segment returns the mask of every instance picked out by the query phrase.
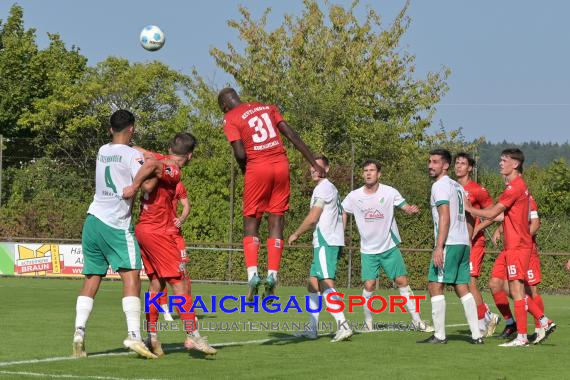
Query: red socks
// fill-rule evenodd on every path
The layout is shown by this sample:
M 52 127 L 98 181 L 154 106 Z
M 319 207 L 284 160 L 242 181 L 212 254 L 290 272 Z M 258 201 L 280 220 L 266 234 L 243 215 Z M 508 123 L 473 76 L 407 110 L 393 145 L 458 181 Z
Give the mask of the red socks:
M 512 319 L 513 316 L 509 306 L 509 302 L 508 298 L 507 293 L 503 291 L 500 291 L 492 294 L 496 305 L 505 320 Z
M 544 303 L 542 297 L 539 295 L 536 296 L 531 298 L 541 311 L 542 314 L 544 314 Z M 535 327 L 541 327 L 540 321 L 536 318 L 534 318 L 535 320 Z
M 161 305 L 167 305 L 168 303 L 168 296 L 167 289 L 165 286 L 165 289 L 163 291 L 164 294 L 159 298 L 159 302 L 157 302 Z M 169 310 L 164 310 L 167 311 Z
M 284 242 L 282 239 L 268 238 L 267 240 L 268 262 L 268 270 L 279 271 L 283 249 Z
M 481 320 L 485 318 L 485 314 L 487 310 L 487 308 L 485 304 L 483 303 L 484 304 L 477 305 L 477 310 L 478 320 Z
M 521 300 L 515 300 L 514 303 L 515 313 L 517 332 L 519 334 L 527 334 L 527 318 L 526 305 L 525 298 Z
M 243 246 L 244 250 L 245 262 L 246 267 L 257 266 L 258 262 L 258 254 L 260 245 L 259 238 L 252 236 L 247 236 L 243 238 Z
M 185 302 L 183 308 L 186 312 L 179 312 L 180 318 L 183 322 L 183 326 L 187 334 L 189 334 L 196 330 L 195 321 L 195 315 L 194 311 L 190 311 L 192 304 L 192 295 L 187 295 L 181 294 L 176 296 L 185 297 Z
M 153 304 L 155 303 L 151 303 L 149 306 L 149 311 L 146 315 L 147 329 L 148 332 L 156 333 L 157 329 L 157 324 L 159 316 L 159 313 L 157 307 Z M 157 295 L 157 293 L 150 293 L 149 291 L 149 299 L 151 299 Z

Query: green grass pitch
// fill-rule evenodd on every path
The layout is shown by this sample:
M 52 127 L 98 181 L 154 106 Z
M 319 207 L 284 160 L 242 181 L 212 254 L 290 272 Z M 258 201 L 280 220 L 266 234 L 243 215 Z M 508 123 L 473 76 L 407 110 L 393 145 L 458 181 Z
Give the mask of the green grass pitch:
M 500 339 L 488 338 L 482 346 L 468 344 L 468 330 L 459 300 L 451 293 L 446 294 L 448 345 L 419 345 L 414 342 L 429 335 L 412 331 L 383 331 L 355 334 L 351 341 L 332 344 L 329 336 L 322 336 L 315 341 L 291 340 L 292 332 L 248 331 L 201 331 L 219 351 L 212 359 L 181 349 L 184 332 L 164 332 L 159 335 L 168 355 L 158 360 L 143 360 L 122 350 L 122 341 L 126 334 L 126 327 L 121 307 L 121 282 L 103 282 L 87 327 L 86 346 L 89 357 L 84 359 L 70 359 L 75 309 L 75 300 L 81 285 L 81 281 L 48 279 L 0 278 L 0 325 L 1 329 L 0 360 L 0 378 L 145 379 L 220 378 L 346 378 L 445 379 L 520 379 L 526 376 L 538 376 L 549 379 L 569 379 L 568 364 L 570 348 L 570 296 L 545 296 L 546 313 L 558 323 L 558 330 L 542 345 L 516 349 L 499 347 Z M 253 314 L 249 308 L 246 314 L 199 314 L 200 322 L 306 322 L 306 313 Z M 193 284 L 193 293 L 209 299 L 210 295 L 239 295 L 246 290 L 245 286 Z M 375 314 L 375 322 L 409 322 L 409 315 L 401 313 L 393 314 Z M 278 296 L 305 296 L 304 288 L 278 288 Z M 362 309 L 358 308 L 347 316 L 353 321 L 362 322 Z M 432 319 L 429 300 L 422 303 L 424 319 Z M 338 289 L 349 294 L 361 294 L 359 289 Z M 323 322 L 333 321 L 327 312 L 320 314 Z M 398 294 L 394 291 L 380 291 L 381 295 Z M 529 318 L 529 331 L 533 329 Z M 505 326 L 501 323 L 499 331 Z

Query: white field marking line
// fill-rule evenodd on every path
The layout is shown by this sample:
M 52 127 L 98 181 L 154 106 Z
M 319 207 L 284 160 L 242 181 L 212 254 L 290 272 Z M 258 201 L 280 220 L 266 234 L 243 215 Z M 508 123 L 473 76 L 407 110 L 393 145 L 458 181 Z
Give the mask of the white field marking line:
M 261 344 L 269 342 L 278 341 L 296 340 L 300 338 L 292 336 L 291 337 L 277 338 L 270 338 L 254 340 L 219 343 L 210 344 L 213 347 L 224 347 L 244 345 L 255 344 Z M 61 357 L 56 357 L 6 362 L 0 362 L 0 367 L 28 364 L 33 364 L 49 362 L 73 360 L 77 360 L 79 359 L 72 356 L 65 356 Z M 88 355 L 88 358 L 104 357 L 111 356 L 123 356 L 133 354 L 132 352 L 119 352 L 117 353 L 105 353 Z M 166 352 L 179 351 L 185 349 L 183 345 L 182 346 L 165 349 Z M 375 330 L 366 332 L 360 331 L 357 333 L 371 333 L 386 332 L 391 330 Z M 445 327 L 452 327 L 467 326 L 467 324 L 450 324 Z M 327 333 L 319 334 L 319 336 L 329 336 L 334 334 L 332 333 Z
M 33 372 L 21 371 L 0 371 L 0 375 L 10 375 L 31 376 L 47 378 L 60 378 L 83 379 L 90 379 L 111 380 L 129 380 L 126 378 L 113 377 L 99 376 L 83 376 L 64 374 L 53 374 Z M 138 379 L 141 380 L 159 380 L 157 379 Z

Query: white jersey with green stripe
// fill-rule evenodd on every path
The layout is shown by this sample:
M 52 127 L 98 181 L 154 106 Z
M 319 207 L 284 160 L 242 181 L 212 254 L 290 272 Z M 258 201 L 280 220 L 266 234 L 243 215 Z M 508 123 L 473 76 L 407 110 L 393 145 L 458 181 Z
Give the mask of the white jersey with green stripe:
M 133 198 L 129 199 L 125 199 L 121 196 L 124 188 L 132 184 L 133 179 L 144 162 L 142 153 L 126 145 L 109 143 L 100 147 L 97 157 L 96 168 L 96 190 L 94 199 L 89 208 L 88 213 L 93 215 L 106 224 L 119 229 L 129 229 L 131 222 L 131 215 Z
M 464 206 L 465 191 L 461 185 L 447 176 L 444 176 L 432 184 L 431 193 L 431 205 L 434 228 L 435 239 L 437 244 L 439 219 L 438 206 L 445 204 L 449 204 L 450 218 L 450 225 L 447 239 L 444 245 L 470 244 L 468 231 L 466 221 Z
M 340 203 L 339 193 L 336 188 L 328 179 L 324 179 L 314 188 L 311 200 L 311 207 L 322 207 L 323 210 L 313 234 L 313 246 L 316 247 L 323 245 L 320 240 L 323 239 L 325 244 L 329 246 L 344 246 L 344 230 L 342 220 L 342 207 Z
M 377 191 L 373 194 L 368 194 L 364 192 L 365 186 L 350 192 L 341 204 L 345 212 L 353 214 L 360 234 L 360 245 L 362 254 L 376 254 L 385 252 L 400 244 L 401 240 L 395 218 L 395 207 L 402 207 L 407 204 L 399 191 L 392 187 L 380 183 Z

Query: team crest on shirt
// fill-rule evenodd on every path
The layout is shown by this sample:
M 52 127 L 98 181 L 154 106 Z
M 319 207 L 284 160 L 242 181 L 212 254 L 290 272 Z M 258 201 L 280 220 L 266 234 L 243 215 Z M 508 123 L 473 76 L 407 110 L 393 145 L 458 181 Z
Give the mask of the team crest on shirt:
M 385 199 L 383 196 L 379 201 L 380 204 L 383 204 L 385 200 Z
M 141 165 L 145 164 L 144 163 L 144 159 L 141 157 L 134 159 Z
M 175 175 L 175 171 L 169 166 L 168 165 L 165 169 L 165 172 L 172 177 L 176 176 Z

